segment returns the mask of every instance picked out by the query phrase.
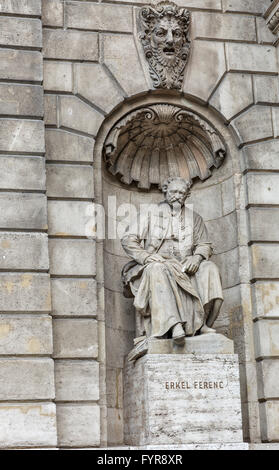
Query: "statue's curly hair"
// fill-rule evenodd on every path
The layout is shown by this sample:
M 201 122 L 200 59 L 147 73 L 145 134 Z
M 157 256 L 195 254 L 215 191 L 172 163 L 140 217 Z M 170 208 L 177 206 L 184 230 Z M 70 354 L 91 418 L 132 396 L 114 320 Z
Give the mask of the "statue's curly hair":
M 165 180 L 161 186 L 162 192 L 165 194 L 167 191 L 169 184 L 175 181 L 183 182 L 187 188 L 188 192 L 193 184 L 189 181 L 183 178 L 178 176 L 173 176 L 175 177 L 170 177 L 166 180 Z

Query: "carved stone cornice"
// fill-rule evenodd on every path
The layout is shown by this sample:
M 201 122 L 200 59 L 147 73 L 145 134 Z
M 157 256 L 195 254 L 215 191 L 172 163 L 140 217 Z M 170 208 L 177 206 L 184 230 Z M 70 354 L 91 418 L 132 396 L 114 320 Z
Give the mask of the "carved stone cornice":
M 273 0 L 273 1 L 270 6 L 263 15 L 269 28 L 272 32 L 274 34 L 278 34 L 279 30 L 279 0 Z
M 104 157 L 108 170 L 120 179 L 122 183 L 129 185 L 134 181 L 140 189 L 149 189 L 151 185 L 161 186 L 164 181 L 171 176 L 180 176 L 190 182 L 195 178 L 206 180 L 211 174 L 210 168 L 219 167 L 222 163 L 226 153 L 226 149 L 215 129 L 199 116 L 176 106 L 165 104 L 158 104 L 143 108 L 140 108 L 126 116 L 112 128 L 106 139 L 104 149 Z

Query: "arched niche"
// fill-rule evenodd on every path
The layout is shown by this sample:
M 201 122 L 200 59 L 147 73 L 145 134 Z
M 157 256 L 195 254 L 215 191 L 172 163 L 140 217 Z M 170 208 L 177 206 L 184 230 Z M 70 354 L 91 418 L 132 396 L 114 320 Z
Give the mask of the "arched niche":
M 158 202 L 163 199 L 160 187 L 164 177 L 175 174 L 191 178 L 193 184 L 188 202 L 194 204 L 194 210 L 203 217 L 213 241 L 214 252 L 213 259 L 220 269 L 223 285 L 225 300 L 219 317 L 215 325 L 218 331 L 233 339 L 236 353 L 243 357 L 244 330 L 243 326 L 239 268 L 239 208 L 242 203 L 236 200 L 239 188 L 240 154 L 228 129 L 217 116 L 207 108 L 180 97 L 155 93 L 126 102 L 121 107 L 105 120 L 97 138 L 94 153 L 96 200 L 105 207 L 107 225 L 112 216 L 107 197 L 116 198 L 117 209 L 121 204 L 132 203 L 138 208 L 140 204 Z M 105 328 L 103 332 L 105 344 L 104 366 L 106 372 L 107 428 L 109 446 L 123 444 L 123 405 L 122 401 L 123 379 L 122 374 L 125 355 L 129 352 L 133 345 L 135 323 L 132 299 L 125 299 L 122 293 L 121 274 L 122 267 L 128 260 L 121 246 L 120 240 L 107 238 L 98 244 L 98 261 L 103 260 L 103 268 L 98 273 L 100 284 L 104 286 L 102 299 Z M 146 156 L 165 159 L 164 172 L 157 174 L 157 180 L 153 181 L 149 178 L 155 171 L 153 158 L 139 160 L 140 151 Z M 183 166 L 186 173 L 182 174 L 182 160 L 178 161 L 176 151 L 185 143 L 188 148 L 187 152 L 180 151 L 180 156 L 184 156 Z M 190 155 L 195 164 L 191 167 L 184 155 Z M 242 378 L 242 394 L 245 395 L 246 379 Z M 131 171 L 134 164 L 137 169 L 137 179 Z M 157 136 L 151 136 L 151 130 L 157 128 Z M 168 145 L 168 150 L 163 156 L 164 145 Z M 182 129 L 178 140 L 174 136 Z M 142 146 L 137 144 L 141 135 Z M 199 170 L 191 173 L 190 168 Z M 150 145 L 150 136 L 154 139 Z M 119 158 L 121 165 L 116 165 Z M 157 148 L 154 142 L 157 137 Z

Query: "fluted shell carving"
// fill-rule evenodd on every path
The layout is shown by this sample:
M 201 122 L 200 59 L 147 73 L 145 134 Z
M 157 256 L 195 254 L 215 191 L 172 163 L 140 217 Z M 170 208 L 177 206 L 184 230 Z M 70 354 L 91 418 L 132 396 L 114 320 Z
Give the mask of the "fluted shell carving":
M 180 176 L 191 182 L 195 177 L 205 181 L 211 174 L 210 168 L 220 166 L 226 154 L 226 149 L 217 133 L 209 124 L 193 113 L 172 105 L 164 104 L 160 104 L 136 110 L 128 115 L 114 126 L 107 137 L 104 148 L 104 156 L 108 170 L 114 175 L 118 176 L 123 183 L 129 185 L 134 181 L 141 189 L 149 189 L 151 185 L 161 186 L 164 181 L 171 176 Z

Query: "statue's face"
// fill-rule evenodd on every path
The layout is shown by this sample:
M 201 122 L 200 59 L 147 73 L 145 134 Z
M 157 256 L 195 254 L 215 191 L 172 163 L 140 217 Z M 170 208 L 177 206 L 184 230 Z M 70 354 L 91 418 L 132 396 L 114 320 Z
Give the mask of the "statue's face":
M 172 63 L 177 56 L 183 44 L 184 39 L 183 36 L 183 31 L 176 18 L 168 16 L 160 19 L 152 32 L 151 37 L 152 46 L 157 51 L 157 57 L 161 63 Z
M 181 181 L 172 181 L 168 186 L 166 194 L 166 201 L 171 205 L 172 205 L 177 202 L 182 206 L 185 202 L 187 195 L 189 191 L 186 185 Z

